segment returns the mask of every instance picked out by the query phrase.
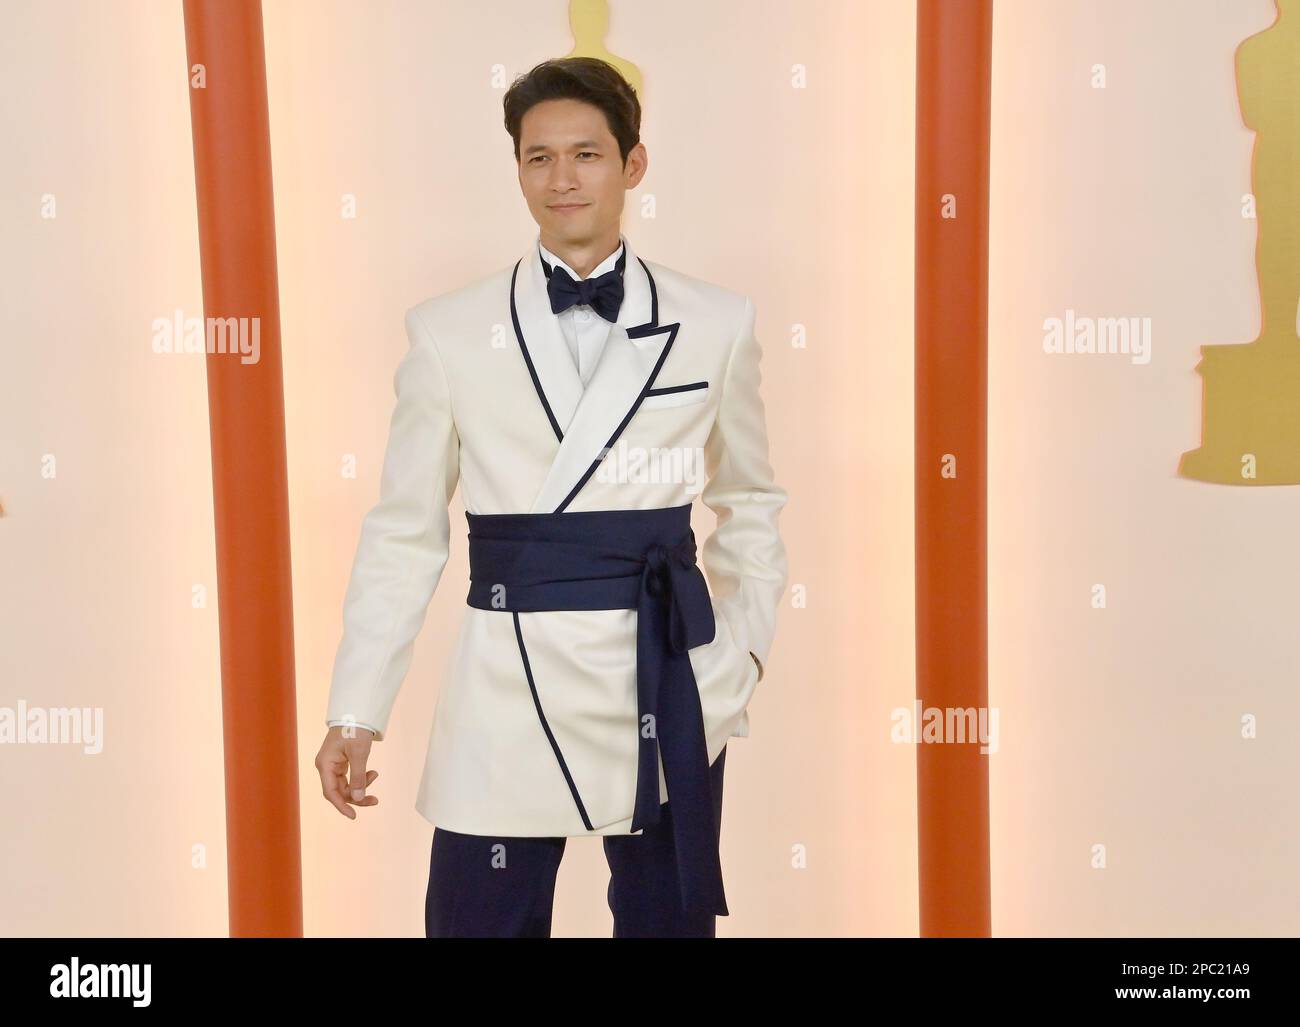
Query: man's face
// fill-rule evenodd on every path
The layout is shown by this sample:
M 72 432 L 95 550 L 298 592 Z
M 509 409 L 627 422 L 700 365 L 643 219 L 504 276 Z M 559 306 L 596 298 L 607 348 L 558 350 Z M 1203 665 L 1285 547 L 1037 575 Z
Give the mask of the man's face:
M 646 167 L 645 147 L 639 143 L 631 150 L 624 166 L 616 141 L 600 108 L 572 99 L 557 99 L 535 104 L 522 118 L 520 134 L 519 182 L 530 211 L 541 229 L 544 245 L 548 239 L 560 244 L 580 246 L 618 233 L 626 191 L 640 182 Z

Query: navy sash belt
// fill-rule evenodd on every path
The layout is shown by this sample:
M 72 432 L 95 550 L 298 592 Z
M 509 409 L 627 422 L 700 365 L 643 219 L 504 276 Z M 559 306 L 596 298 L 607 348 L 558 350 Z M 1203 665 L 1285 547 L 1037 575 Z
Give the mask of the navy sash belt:
M 718 849 L 719 843 L 701 704 L 688 650 L 713 641 L 716 625 L 706 581 L 696 562 L 696 546 L 687 505 L 651 509 L 479 515 L 468 513 L 470 579 L 468 605 L 479 609 L 523 612 L 569 610 L 637 609 L 637 700 L 639 733 L 636 796 L 631 831 L 659 823 L 658 754 L 662 753 L 684 910 L 727 916 Z

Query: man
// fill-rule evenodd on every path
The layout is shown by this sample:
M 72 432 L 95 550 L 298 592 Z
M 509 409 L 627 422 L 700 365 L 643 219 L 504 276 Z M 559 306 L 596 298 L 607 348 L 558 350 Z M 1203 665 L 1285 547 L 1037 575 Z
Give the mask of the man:
M 615 936 L 715 936 L 715 916 L 727 914 L 717 850 L 726 742 L 748 733 L 747 705 L 767 661 L 788 568 L 776 521 L 787 499 L 769 467 L 753 303 L 746 297 L 637 256 L 619 227 L 625 194 L 642 180 L 647 164 L 636 94 L 612 66 L 592 58 L 566 58 L 542 63 L 513 84 L 504 101 L 523 193 L 540 231 L 519 260 L 495 274 L 417 305 L 405 315 L 410 347 L 395 377 L 396 399 L 378 503 L 365 518 L 346 598 L 327 714 L 329 731 L 316 761 L 325 795 L 346 817 L 379 800 L 366 794 L 371 741 L 381 739 L 450 546 L 449 499 L 460 485 L 469 529 L 470 590 L 449 674 L 439 694 L 417 808 L 435 826 L 425 907 L 428 936 L 549 936 L 555 877 L 567 836 L 604 835 Z M 718 518 L 697 562 L 689 515 L 696 492 Z

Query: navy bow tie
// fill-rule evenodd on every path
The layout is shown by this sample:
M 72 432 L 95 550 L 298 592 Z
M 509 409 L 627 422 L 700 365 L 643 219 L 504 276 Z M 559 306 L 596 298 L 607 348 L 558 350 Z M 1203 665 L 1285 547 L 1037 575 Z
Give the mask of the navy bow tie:
M 626 254 L 625 247 L 612 270 L 594 278 L 576 280 L 560 266 L 552 267 L 543 260 L 543 266 L 548 278 L 547 286 L 552 312 L 558 314 L 572 305 L 583 304 L 591 306 L 597 314 L 610 323 L 616 322 L 624 295 L 623 276 Z

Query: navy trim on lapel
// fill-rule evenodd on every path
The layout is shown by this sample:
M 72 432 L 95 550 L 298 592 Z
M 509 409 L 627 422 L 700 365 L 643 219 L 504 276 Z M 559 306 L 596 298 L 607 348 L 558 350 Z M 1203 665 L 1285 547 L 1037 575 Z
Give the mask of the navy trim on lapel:
M 653 276 L 642 258 L 638 254 L 637 259 L 645 271 L 651 295 L 651 310 L 650 321 L 644 325 L 627 329 L 629 335 L 633 332 L 644 328 L 657 326 L 659 314 L 658 309 L 657 290 Z
M 546 395 L 528 348 L 519 318 L 516 300 L 516 281 L 523 258 L 519 258 L 513 269 L 510 290 L 510 307 L 512 323 L 521 352 L 536 392 L 557 440 L 563 442 L 564 435 Z M 646 334 L 645 329 L 657 327 L 659 315 L 657 289 L 653 275 L 643 259 L 637 254 L 636 259 L 645 272 L 650 292 L 651 313 L 649 322 L 626 330 L 630 337 L 635 332 Z M 547 267 L 539 248 L 538 259 L 543 268 Z
M 666 332 L 670 333 L 649 376 L 633 404 L 624 416 L 600 452 L 555 511 L 562 512 L 575 497 L 600 464 L 632 418 L 651 389 L 675 340 L 680 326 L 679 322 L 667 325 L 648 324 L 626 329 L 628 338 L 641 338 Z M 652 297 L 654 293 L 653 276 L 650 277 Z M 652 303 L 657 307 L 657 302 L 652 298 Z
M 563 441 L 563 433 L 548 401 L 528 350 L 518 315 L 515 296 L 515 284 L 522 258 L 516 264 L 512 274 L 510 294 L 510 306 L 512 322 L 521 351 L 534 386 L 557 440 Z
M 626 276 L 624 303 L 618 320 L 610 327 L 610 338 L 590 378 L 584 385 L 567 349 L 565 333 L 551 310 L 545 282 L 545 261 L 534 246 L 514 265 L 510 282 L 511 319 L 526 369 L 558 445 L 529 510 L 536 512 L 561 512 L 573 501 L 641 405 L 648 389 L 652 387 L 682 322 L 661 326 L 658 287 L 651 269 L 624 237 L 624 246 L 637 259 Z M 531 352 L 541 341 L 545 348 Z

